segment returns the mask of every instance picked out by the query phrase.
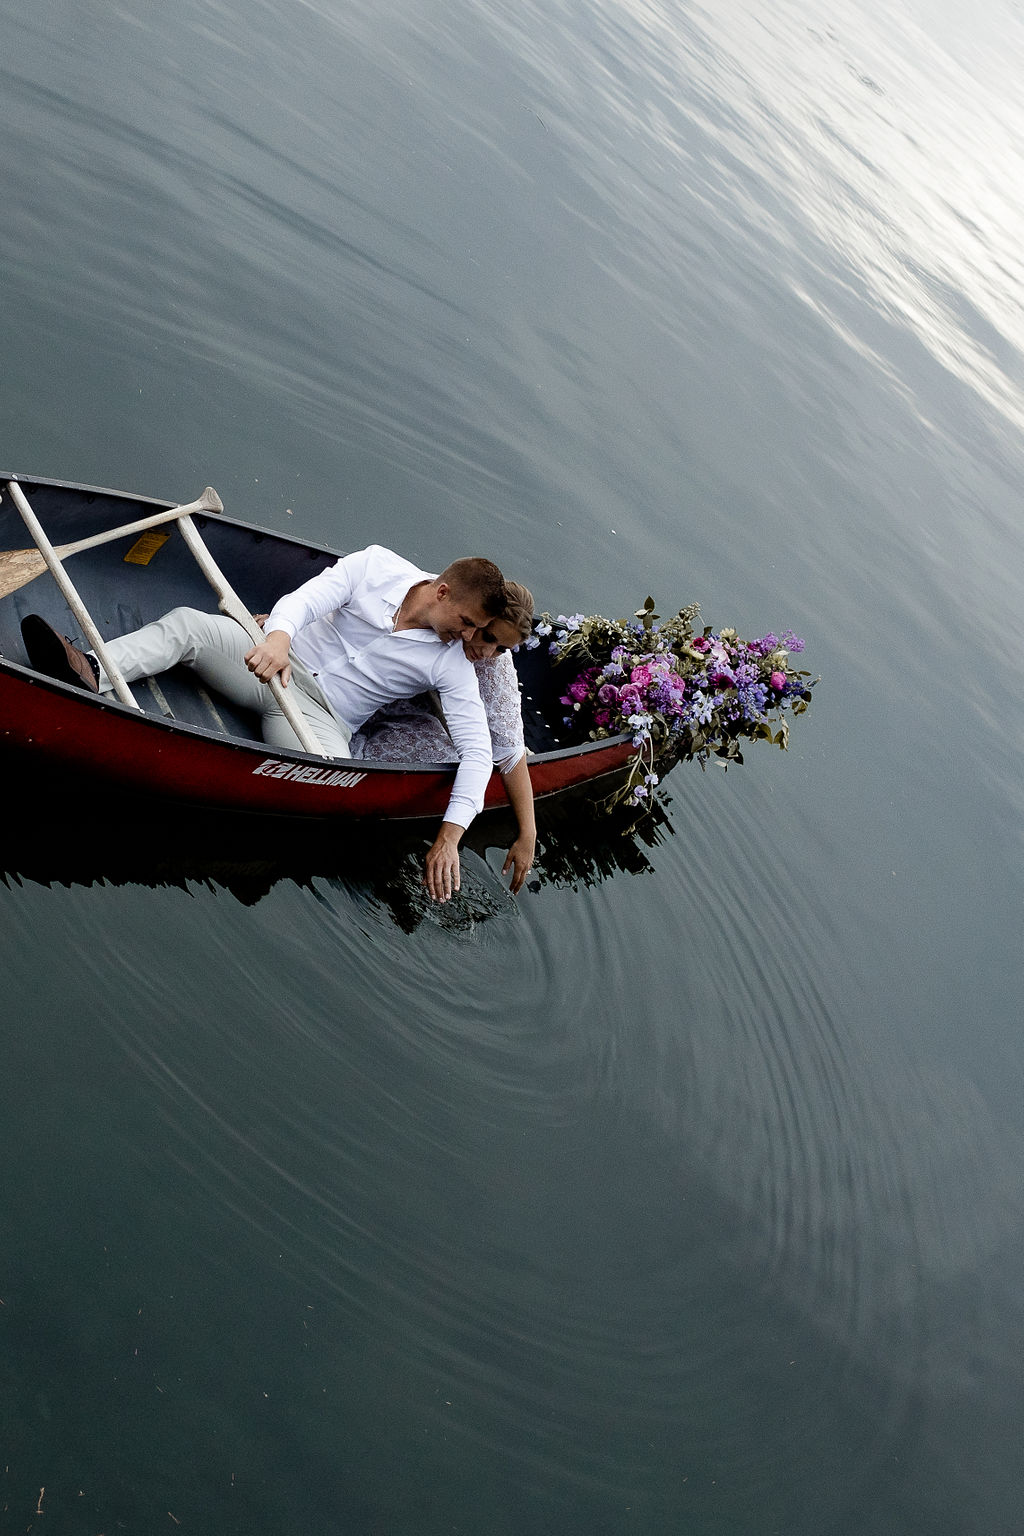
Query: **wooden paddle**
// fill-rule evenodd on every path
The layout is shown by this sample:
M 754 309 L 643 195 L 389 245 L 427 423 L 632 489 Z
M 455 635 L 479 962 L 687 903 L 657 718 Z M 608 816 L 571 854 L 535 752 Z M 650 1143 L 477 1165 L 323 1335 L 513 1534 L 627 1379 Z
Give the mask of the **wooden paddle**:
M 176 520 L 192 512 L 207 512 L 218 513 L 223 511 L 223 503 L 213 487 L 207 487 L 200 498 L 187 505 L 176 507 L 72 543 L 54 547 L 54 552 L 61 561 L 69 556 Z M 47 562 L 38 548 L 9 551 L 0 551 L 0 598 L 6 597 L 30 582 L 47 569 Z

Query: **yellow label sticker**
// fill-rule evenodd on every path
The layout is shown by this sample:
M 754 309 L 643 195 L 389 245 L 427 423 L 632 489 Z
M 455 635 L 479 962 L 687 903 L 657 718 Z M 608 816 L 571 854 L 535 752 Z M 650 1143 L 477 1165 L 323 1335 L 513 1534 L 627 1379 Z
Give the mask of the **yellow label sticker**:
M 142 565 L 148 565 L 152 558 L 167 541 L 170 536 L 170 530 L 163 528 L 157 528 L 145 531 L 131 547 L 124 557 L 124 562 Z

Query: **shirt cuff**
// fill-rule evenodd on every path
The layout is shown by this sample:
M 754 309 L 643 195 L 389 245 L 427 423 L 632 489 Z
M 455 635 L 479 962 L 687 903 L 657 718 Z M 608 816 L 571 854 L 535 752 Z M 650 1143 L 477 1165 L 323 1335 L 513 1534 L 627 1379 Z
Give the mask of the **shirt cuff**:
M 476 809 L 471 801 L 461 796 L 453 796 L 444 815 L 443 820 L 454 823 L 466 830 L 477 814 Z
M 264 627 L 266 635 L 276 630 L 285 632 L 289 638 L 289 642 L 294 640 L 296 632 L 295 626 L 287 619 L 277 616 L 272 612 L 267 619 Z

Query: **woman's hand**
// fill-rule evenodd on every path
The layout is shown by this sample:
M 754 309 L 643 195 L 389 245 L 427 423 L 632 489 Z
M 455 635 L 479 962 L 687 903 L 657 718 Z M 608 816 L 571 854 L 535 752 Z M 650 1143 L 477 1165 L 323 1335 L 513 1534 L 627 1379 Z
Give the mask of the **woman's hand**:
M 503 774 L 503 780 L 510 803 L 516 816 L 519 828 L 518 836 L 510 848 L 502 870 L 503 875 L 512 870 L 511 894 L 518 894 L 534 862 L 537 838 L 532 786 L 525 754 L 510 771 Z
M 536 847 L 536 832 L 521 832 L 509 850 L 502 871 L 502 876 L 512 871 L 512 880 L 510 886 L 511 893 L 516 895 L 520 891 L 534 863 Z

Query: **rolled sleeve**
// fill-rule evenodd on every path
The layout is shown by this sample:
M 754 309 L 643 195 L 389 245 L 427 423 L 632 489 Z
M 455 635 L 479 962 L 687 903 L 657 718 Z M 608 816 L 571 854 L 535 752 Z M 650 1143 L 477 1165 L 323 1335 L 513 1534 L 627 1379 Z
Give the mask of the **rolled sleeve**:
M 459 766 L 444 819 L 466 829 L 483 807 L 485 794 L 493 769 L 491 742 L 486 717 L 473 668 L 465 659 L 459 646 L 457 653 L 449 652 L 443 674 L 436 682 L 448 728 L 459 757 Z
M 354 589 L 365 576 L 374 547 L 341 558 L 336 563 L 277 601 L 265 624 L 265 633 L 282 629 L 292 641 L 300 631 L 324 616 L 346 605 L 351 599 Z

